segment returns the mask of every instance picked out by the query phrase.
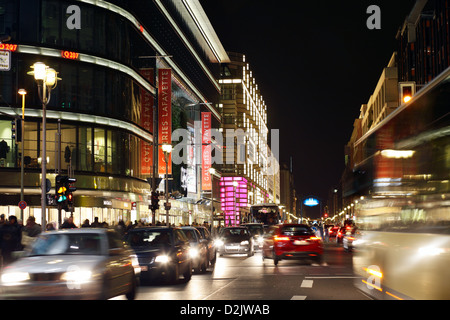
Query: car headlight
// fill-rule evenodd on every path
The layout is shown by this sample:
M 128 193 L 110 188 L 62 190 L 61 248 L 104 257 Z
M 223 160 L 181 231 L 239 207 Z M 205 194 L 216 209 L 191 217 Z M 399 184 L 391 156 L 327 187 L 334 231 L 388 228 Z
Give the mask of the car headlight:
M 31 279 L 30 278 L 29 273 L 25 272 L 8 272 L 2 274 L 1 279 L 3 285 L 17 285 Z
M 192 258 L 196 258 L 199 254 L 199 253 L 198 249 L 194 248 L 191 248 L 189 251 L 190 257 Z
M 243 241 L 241 241 L 240 245 L 248 245 L 249 243 L 249 241 L 245 240 Z
M 215 240 L 215 245 L 218 247 L 220 247 L 224 245 L 224 242 L 222 240 L 218 239 L 219 240 Z
M 155 262 L 164 263 L 166 263 L 170 261 L 170 257 L 166 255 L 160 255 L 155 258 Z
M 64 273 L 62 275 L 60 279 L 69 283 L 74 284 L 80 284 L 85 283 L 90 281 L 92 277 L 92 272 L 89 270 L 84 270 L 78 269 L 80 270 L 71 270 Z

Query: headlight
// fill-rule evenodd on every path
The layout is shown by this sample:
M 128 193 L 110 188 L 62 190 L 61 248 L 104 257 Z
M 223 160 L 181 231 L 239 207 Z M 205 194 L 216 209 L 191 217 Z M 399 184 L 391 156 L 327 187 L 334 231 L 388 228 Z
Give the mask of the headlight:
M 241 241 L 240 245 L 248 245 L 249 243 L 249 241 L 245 240 L 246 241 Z
M 140 273 L 141 271 L 141 270 L 138 259 L 136 255 L 132 255 L 130 256 L 132 264 L 132 265 L 136 274 Z
M 189 252 L 191 258 L 196 258 L 199 254 L 199 253 L 198 249 L 194 248 L 191 248 Z
M 165 255 L 159 255 L 161 256 L 157 256 L 155 260 L 155 262 L 164 263 L 166 263 L 170 261 L 170 260 L 169 256 Z
M 16 285 L 24 282 L 25 281 L 30 280 L 30 275 L 26 272 L 9 272 L 2 274 L 1 279 L 3 285 Z
M 83 270 L 79 269 L 81 270 L 71 270 L 64 273 L 62 275 L 60 279 L 69 283 L 74 284 L 80 284 L 85 283 L 91 280 L 92 276 L 92 272 L 89 270 Z
M 219 240 L 215 240 L 215 245 L 218 247 L 220 247 L 224 245 L 224 242 L 222 240 L 218 239 Z
M 259 244 L 263 244 L 264 242 L 264 241 L 263 237 L 259 237 L 258 236 L 257 241 Z

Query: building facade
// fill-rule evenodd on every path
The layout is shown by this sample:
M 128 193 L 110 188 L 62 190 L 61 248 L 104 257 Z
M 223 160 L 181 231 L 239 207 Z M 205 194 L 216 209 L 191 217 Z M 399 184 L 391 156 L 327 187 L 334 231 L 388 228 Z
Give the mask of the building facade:
M 224 160 L 221 166 L 222 177 L 220 182 L 221 198 L 221 206 L 226 225 L 235 225 L 247 220 L 250 205 L 259 203 L 276 202 L 279 197 L 279 176 L 276 176 L 279 166 L 278 162 L 272 161 L 273 165 L 278 166 L 270 175 L 266 170 L 271 160 L 272 154 L 268 145 L 267 107 L 244 54 L 228 52 L 230 62 L 221 65 L 221 74 L 220 83 L 222 89 L 220 103 L 222 122 L 221 130 L 223 134 L 224 143 L 223 156 Z M 269 183 L 272 184 L 272 195 L 269 194 Z M 227 140 L 232 142 L 227 144 Z
M 42 147 L 42 110 L 34 78 L 27 74 L 34 62 L 40 61 L 54 68 L 62 79 L 52 93 L 47 109 L 47 177 L 54 187 L 55 174 L 71 175 L 77 179 L 73 212 L 62 212 L 66 216 L 72 213 L 76 223 L 96 217 L 109 223 L 142 219 L 153 223 L 149 207 L 150 180 L 153 175 L 153 141 L 154 135 L 153 108 L 158 103 L 158 69 L 170 69 L 172 129 L 185 129 L 195 135 L 194 124 L 202 111 L 212 113 L 212 127 L 219 127 L 222 116 L 217 106 L 220 95 L 220 63 L 228 61 L 228 57 L 201 6 L 197 0 L 179 1 L 110 1 L 2 0 L 0 15 L 0 33 L 4 43 L 0 46 L 10 57 L 10 66 L 0 72 L 0 139 L 7 143 L 0 165 L 0 213 L 17 216 L 24 219 L 33 214 L 39 222 L 42 214 L 40 203 L 40 178 Z M 180 165 L 174 165 L 170 190 L 177 200 L 171 200 L 170 223 L 202 222 L 210 218 L 210 207 L 197 203 L 203 195 L 198 177 L 200 164 L 186 161 Z M 28 206 L 22 213 L 17 206 L 20 196 L 21 143 L 11 137 L 11 120 L 21 114 L 21 98 L 17 93 L 20 88 L 26 89 L 24 137 L 24 198 Z M 47 221 L 58 221 L 58 209 L 51 205 L 47 207 Z M 165 221 L 162 203 L 155 220 Z

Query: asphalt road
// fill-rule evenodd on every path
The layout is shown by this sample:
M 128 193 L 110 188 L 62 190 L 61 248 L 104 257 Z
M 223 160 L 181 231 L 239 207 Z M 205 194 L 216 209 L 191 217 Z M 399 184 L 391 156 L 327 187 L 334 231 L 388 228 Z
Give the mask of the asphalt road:
M 254 256 L 238 255 L 218 257 L 214 268 L 209 268 L 205 274 L 194 274 L 191 280 L 187 282 L 181 279 L 176 283 L 145 283 L 140 286 L 136 300 L 158 300 L 195 301 L 197 306 L 199 301 L 254 301 L 295 300 L 369 300 L 370 298 L 354 288 L 353 282 L 356 278 L 352 270 L 352 253 L 345 252 L 342 247 L 333 243 L 325 245 L 324 261 L 321 265 L 308 261 L 294 261 L 282 260 L 276 267 L 271 259 L 262 260 L 261 252 L 256 252 Z

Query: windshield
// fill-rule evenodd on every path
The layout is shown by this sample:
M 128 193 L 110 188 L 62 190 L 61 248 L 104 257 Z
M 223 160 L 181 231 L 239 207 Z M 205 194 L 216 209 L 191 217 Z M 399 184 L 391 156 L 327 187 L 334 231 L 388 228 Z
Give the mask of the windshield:
M 251 234 L 255 236 L 256 235 L 263 235 L 264 233 L 264 229 L 262 225 L 246 225 L 246 227 L 250 230 Z
M 285 226 L 284 228 L 283 226 L 281 233 L 284 235 L 293 236 L 312 235 L 314 234 L 312 230 L 309 227 L 305 226 Z
M 171 238 L 168 230 L 141 230 L 139 231 L 134 231 L 129 233 L 127 241 L 131 247 L 163 247 L 171 245 Z
M 227 229 L 222 229 L 221 236 L 225 237 L 236 236 L 249 236 L 249 231 L 245 228 L 225 228 Z
M 81 233 L 79 234 L 46 234 L 39 236 L 33 245 L 30 254 L 31 256 L 38 255 L 101 255 L 101 249 L 100 234 L 95 234 Z

